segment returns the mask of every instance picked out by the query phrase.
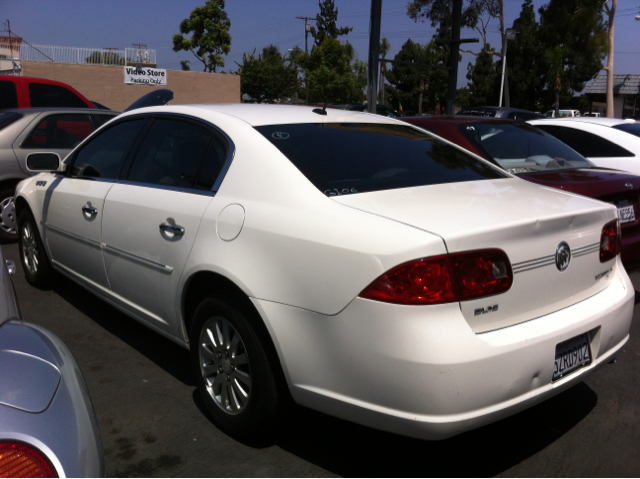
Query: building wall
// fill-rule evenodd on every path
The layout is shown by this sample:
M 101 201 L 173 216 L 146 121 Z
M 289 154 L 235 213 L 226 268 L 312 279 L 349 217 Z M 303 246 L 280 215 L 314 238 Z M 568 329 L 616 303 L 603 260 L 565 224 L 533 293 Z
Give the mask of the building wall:
M 98 102 L 116 111 L 122 111 L 141 96 L 151 91 L 167 87 L 174 92 L 174 98 L 169 104 L 228 103 L 239 103 L 241 98 L 240 87 L 240 76 L 232 74 L 210 73 L 187 71 L 167 70 L 167 85 L 156 86 L 124 83 L 124 66 L 97 65 L 28 61 L 23 61 L 22 76 L 43 78 L 67 83 L 84 95 L 87 99 Z

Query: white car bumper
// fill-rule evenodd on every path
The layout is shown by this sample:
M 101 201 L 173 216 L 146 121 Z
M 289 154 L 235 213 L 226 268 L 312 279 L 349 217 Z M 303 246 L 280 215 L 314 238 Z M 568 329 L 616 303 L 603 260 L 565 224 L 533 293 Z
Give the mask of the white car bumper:
M 499 420 L 544 400 L 579 382 L 588 374 L 609 361 L 628 339 L 636 292 L 620 264 L 616 277 L 605 290 L 570 307 L 521 324 L 476 335 L 463 318 L 458 303 L 423 307 L 394 305 L 357 298 L 338 315 L 327 316 L 285 305 L 254 299 L 254 303 L 267 324 L 276 345 L 293 397 L 298 403 L 326 413 L 375 428 L 424 439 L 442 439 Z M 589 333 L 592 363 L 562 379 L 552 382 L 556 344 L 584 333 Z

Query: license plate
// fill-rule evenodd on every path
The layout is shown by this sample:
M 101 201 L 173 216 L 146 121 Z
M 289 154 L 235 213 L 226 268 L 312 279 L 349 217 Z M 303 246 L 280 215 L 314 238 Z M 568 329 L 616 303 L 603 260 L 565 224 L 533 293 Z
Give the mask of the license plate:
M 591 358 L 588 334 L 585 333 L 558 344 L 556 348 L 554 370 L 552 381 L 556 381 L 581 368 L 591 363 Z
M 635 219 L 635 214 L 633 204 L 628 206 L 618 206 L 618 214 L 621 224 L 624 223 L 634 222 L 636 218 Z

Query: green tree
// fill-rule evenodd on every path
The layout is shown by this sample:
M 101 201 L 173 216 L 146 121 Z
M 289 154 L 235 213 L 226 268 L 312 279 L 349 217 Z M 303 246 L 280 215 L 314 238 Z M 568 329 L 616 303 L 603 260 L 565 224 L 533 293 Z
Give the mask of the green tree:
M 351 27 L 344 27 L 338 28 L 336 24 L 338 16 L 338 10 L 334 3 L 334 0 L 323 0 L 319 2 L 320 13 L 316 15 L 316 26 L 311 26 L 310 31 L 314 39 L 315 46 L 320 46 L 324 41 L 327 38 L 337 39 L 338 36 L 346 35 L 354 29 Z
M 310 53 L 300 55 L 297 60 L 305 72 L 305 80 L 309 87 L 309 97 L 311 103 L 346 103 L 362 101 L 364 97 L 363 89 L 366 84 L 366 63 L 353 58 L 354 54 L 351 44 L 342 45 L 338 40 L 327 37 L 320 46 L 314 46 Z
M 121 56 L 114 52 L 113 53 L 107 52 L 94 51 L 91 55 L 85 58 L 86 63 L 95 64 L 120 65 L 125 65 L 125 58 Z
M 497 89 L 499 78 L 497 71 L 496 65 L 493 61 L 492 54 L 486 51 L 482 51 L 476 58 L 475 64 L 468 63 L 467 73 L 466 77 L 469 81 L 468 85 L 469 93 L 469 106 L 473 106 L 494 105 L 498 103 L 498 99 L 499 93 Z M 486 45 L 490 48 L 489 44 Z
M 427 65 L 445 65 L 447 55 L 445 49 L 440 47 L 433 41 L 424 46 L 416 43 L 409 39 L 394 58 L 394 60 L 411 63 L 409 64 L 393 63 L 393 68 L 387 72 L 387 78 L 393 88 L 387 90 L 393 99 L 391 104 L 395 107 L 397 103 L 402 104 L 403 109 L 414 110 L 422 113 L 425 102 L 429 107 L 434 107 L 446 98 L 447 82 L 448 73 L 444 70 L 431 68 L 426 66 L 410 64 L 416 63 Z
M 193 9 L 188 19 L 183 20 L 180 24 L 180 33 L 173 35 L 173 51 L 191 51 L 197 59 L 203 63 L 205 72 L 215 72 L 217 68 L 225 66 L 222 54 L 226 55 L 230 52 L 231 37 L 229 33 L 230 21 L 225 11 L 225 0 L 207 0 L 204 6 L 200 6 Z M 192 34 L 191 38 L 184 38 L 187 34 Z
M 191 69 L 189 65 L 190 62 L 187 60 L 181 60 L 180 62 L 182 71 L 190 71 Z
M 298 69 L 292 61 L 286 61 L 279 51 L 278 47 L 271 45 L 263 49 L 262 53 L 258 55 L 254 53 L 250 55 L 244 53 L 242 64 L 237 64 L 240 68 L 238 72 L 241 77 L 241 92 L 261 102 L 272 102 L 284 97 L 292 95 L 298 86 Z
M 539 70 L 544 82 L 543 101 L 548 105 L 555 104 L 557 109 L 560 103 L 569 102 L 576 92 L 582 91 L 586 82 L 592 79 L 602 68 L 602 61 L 607 51 L 607 33 L 602 14 L 602 0 L 551 0 L 548 4 L 539 9 L 540 21 L 538 40 L 544 53 L 542 56 L 543 60 Z

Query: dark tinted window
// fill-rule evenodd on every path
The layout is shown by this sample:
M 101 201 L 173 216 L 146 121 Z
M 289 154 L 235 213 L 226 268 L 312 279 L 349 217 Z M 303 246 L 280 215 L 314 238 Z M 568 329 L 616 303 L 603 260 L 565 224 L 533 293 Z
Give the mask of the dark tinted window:
M 459 131 L 481 152 L 487 157 L 492 159 L 513 174 L 571 168 L 585 168 L 594 167 L 591 163 L 576 152 L 549 134 L 525 124 L 507 121 L 497 121 L 488 123 L 463 124 L 458 127 Z
M 146 135 L 134 160 L 128 177 L 129 181 L 178 187 L 189 188 L 193 186 L 204 156 L 213 138 L 213 133 L 207 128 L 188 122 L 170 119 L 156 119 Z
M 630 123 L 625 123 L 617 125 L 612 128 L 614 128 L 627 132 L 636 136 L 640 137 L 640 123 L 632 122 L 628 122 Z
M 11 112 L 3 112 L 5 113 L 0 112 L 0 130 L 1 130 L 14 122 L 19 119 L 23 117 L 23 115 L 17 113 Z
M 198 173 L 194 187 L 199 190 L 207 191 L 211 191 L 221 171 L 227 157 L 227 149 L 224 143 L 216 137 L 215 137 L 205 156 L 204 161 Z
M 0 109 L 18 108 L 18 102 L 17 91 L 15 83 L 11 81 L 0 81 Z
M 270 141 L 319 189 L 329 196 L 437 184 L 500 178 L 504 177 L 495 169 L 436 138 L 408 126 L 379 124 L 347 123 L 330 123 L 326 124 L 298 124 L 255 127 Z
M 63 107 L 84 108 L 88 107 L 77 95 L 68 89 L 62 86 L 40 83 L 29 83 L 29 91 L 32 107 Z
M 70 176 L 79 177 L 89 177 L 107 179 L 117 179 L 126 158 L 128 152 L 147 119 L 138 119 L 120 123 L 96 134 L 94 138 L 90 139 L 75 156 Z
M 456 115 L 472 116 L 491 117 L 496 117 L 496 110 L 490 109 L 464 109 L 456 113 Z
M 510 112 L 507 116 L 508 119 L 510 119 L 522 121 L 526 121 L 536 119 L 543 118 L 543 116 L 532 112 L 527 112 L 513 111 L 515 112 Z
M 554 136 L 581 154 L 586 157 L 600 158 L 605 157 L 632 157 L 636 155 L 618 145 L 595 134 L 574 128 L 562 126 L 550 125 L 536 125 L 540 128 Z
M 93 114 L 90 116 L 92 116 L 94 123 L 96 129 L 112 119 L 118 115 L 103 115 Z
M 70 149 L 74 147 L 87 137 L 93 130 L 89 115 L 87 114 L 64 114 L 49 116 L 38 124 L 30 133 L 21 146 L 23 148 L 35 148 Z

